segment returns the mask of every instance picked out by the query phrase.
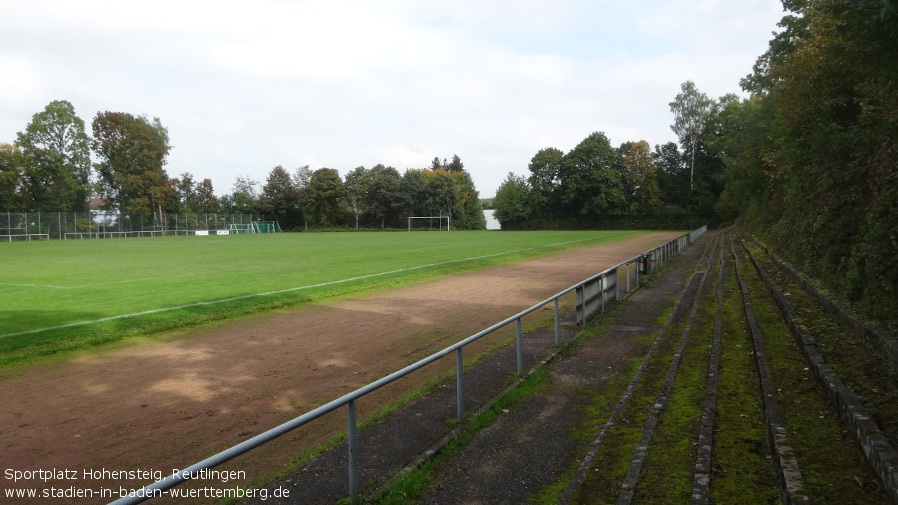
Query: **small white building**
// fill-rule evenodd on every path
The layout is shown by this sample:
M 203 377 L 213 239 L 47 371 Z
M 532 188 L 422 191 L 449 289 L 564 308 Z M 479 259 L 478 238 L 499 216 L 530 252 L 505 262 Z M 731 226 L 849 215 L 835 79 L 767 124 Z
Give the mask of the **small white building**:
M 486 223 L 486 230 L 500 230 L 501 228 L 500 224 L 498 220 L 495 216 L 495 210 L 491 209 L 487 210 L 483 210 L 484 216 Z

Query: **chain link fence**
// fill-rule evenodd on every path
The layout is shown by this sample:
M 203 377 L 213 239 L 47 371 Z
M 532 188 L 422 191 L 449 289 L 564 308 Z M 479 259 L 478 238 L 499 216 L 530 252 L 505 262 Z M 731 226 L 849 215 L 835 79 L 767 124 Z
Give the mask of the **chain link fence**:
M 260 222 L 260 216 L 249 214 L 198 214 L 192 213 L 139 215 L 135 214 L 104 211 L 91 211 L 86 213 L 32 212 L 16 213 L 12 212 L 0 213 L 0 240 L 5 241 L 22 240 L 108 238 L 148 236 L 169 236 L 194 234 L 198 231 L 240 233 L 254 232 L 259 227 L 252 224 Z

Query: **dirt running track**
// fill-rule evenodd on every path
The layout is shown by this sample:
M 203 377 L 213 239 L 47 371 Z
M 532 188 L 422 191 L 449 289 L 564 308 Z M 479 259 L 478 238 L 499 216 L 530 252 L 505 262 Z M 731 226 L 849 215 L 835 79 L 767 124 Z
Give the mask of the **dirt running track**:
M 89 480 L 83 470 L 135 471 L 152 470 L 165 476 L 364 385 L 509 316 L 597 272 L 680 235 L 673 232 L 655 232 L 611 244 L 572 249 L 548 256 L 471 272 L 364 296 L 332 301 L 139 342 L 0 371 L 0 503 L 105 503 L 111 500 L 98 494 L 103 489 L 137 488 L 152 481 L 134 473 Z M 345 428 L 344 408 L 221 467 L 246 473 L 228 484 L 216 482 L 217 488 L 251 484 L 258 476 L 277 471 L 308 447 Z M 453 366 L 455 361 L 435 364 L 359 402 L 359 418 Z M 5 489 L 51 489 L 94 490 L 93 499 L 56 498 L 7 499 Z M 71 470 L 76 479 L 24 480 L 13 483 L 7 470 L 39 470 Z M 466 349 L 466 360 L 477 353 Z

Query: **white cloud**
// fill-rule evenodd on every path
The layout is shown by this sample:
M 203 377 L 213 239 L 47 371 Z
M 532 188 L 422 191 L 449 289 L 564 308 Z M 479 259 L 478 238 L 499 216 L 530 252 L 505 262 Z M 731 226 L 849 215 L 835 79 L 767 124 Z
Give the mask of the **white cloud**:
M 263 182 L 272 166 L 329 166 L 345 171 L 359 165 L 389 164 L 402 169 L 429 165 L 430 158 L 459 155 L 484 196 L 490 196 L 509 170 L 524 174 L 534 152 L 549 145 L 568 151 L 592 131 L 605 131 L 614 144 L 643 138 L 653 144 L 673 140 L 668 105 L 687 78 L 712 97 L 739 91 L 738 82 L 764 48 L 781 14 L 778 0 L 704 1 L 641 0 L 630 2 L 567 0 L 421 2 L 181 0 L 115 2 L 107 0 L 13 2 L 0 0 L 4 15 L 0 20 L 0 141 L 10 142 L 50 100 L 68 99 L 87 123 L 99 111 L 112 110 L 158 116 L 169 131 L 173 148 L 167 169 L 172 176 L 191 171 L 198 179 L 210 177 L 219 193 L 227 192 L 238 174 L 245 173 Z

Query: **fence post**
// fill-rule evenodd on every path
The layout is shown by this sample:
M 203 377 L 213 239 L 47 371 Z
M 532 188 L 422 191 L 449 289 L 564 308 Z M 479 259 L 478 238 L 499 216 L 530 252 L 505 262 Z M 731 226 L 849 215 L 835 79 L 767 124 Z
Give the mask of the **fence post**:
M 586 328 L 586 311 L 584 289 L 584 285 L 578 286 L 576 291 L 577 299 L 577 305 L 578 315 L 580 318 L 581 327 Z
M 619 288 L 620 281 L 620 277 L 618 269 L 615 269 L 615 279 L 614 277 L 615 283 L 614 287 L 615 289 L 615 301 L 619 301 L 620 299 Z
M 520 317 L 516 319 L 516 332 L 517 354 L 517 367 L 518 377 L 522 376 L 523 372 L 523 361 L 522 338 L 522 323 Z
M 559 316 L 559 302 L 557 296 L 554 300 L 554 321 L 555 343 L 556 348 L 560 345 Z
M 357 504 L 359 501 L 357 481 L 357 448 L 356 425 L 356 404 L 355 400 L 351 400 L 348 404 L 348 463 L 350 500 L 352 504 Z
M 457 420 L 460 427 L 463 422 L 464 410 L 464 392 L 463 369 L 463 354 L 462 347 L 457 348 Z

